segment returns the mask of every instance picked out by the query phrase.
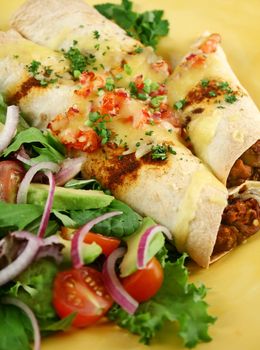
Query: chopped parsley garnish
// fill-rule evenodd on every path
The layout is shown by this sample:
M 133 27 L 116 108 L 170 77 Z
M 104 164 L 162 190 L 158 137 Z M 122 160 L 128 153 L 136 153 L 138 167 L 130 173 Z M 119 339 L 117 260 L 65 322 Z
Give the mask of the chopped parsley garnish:
M 208 93 L 210 97 L 216 97 L 217 95 L 217 93 L 216 92 L 212 90 L 213 91 L 209 91 L 209 93 Z
M 149 94 L 154 91 L 158 90 L 159 86 L 159 84 L 155 82 L 153 82 L 149 79 L 145 79 L 144 82 L 144 86 L 143 90 L 147 93 Z
M 38 69 L 40 68 L 41 64 L 41 62 L 34 60 L 33 60 L 29 66 L 27 66 L 29 72 L 32 73 L 33 77 L 34 76 L 38 73 Z
M 121 73 L 119 73 L 115 75 L 115 80 L 119 81 L 120 80 L 124 77 L 123 76 Z
M 143 52 L 143 48 L 139 46 L 140 47 L 137 47 L 134 51 L 134 53 L 138 54 Z
M 225 92 L 231 93 L 232 91 L 232 89 L 230 87 L 228 82 L 220 82 L 219 81 L 218 86 L 221 90 L 227 91 Z
M 131 36 L 141 41 L 144 45 L 151 46 L 156 48 L 160 38 L 167 35 L 169 31 L 169 24 L 168 20 L 163 19 L 164 12 L 160 10 L 148 11 L 141 13 L 136 12 L 132 10 L 133 5 L 132 1 L 128 0 L 122 0 L 121 4 L 106 3 L 97 5 L 94 6 L 100 13 L 109 19 L 114 21 L 121 27 Z
M 93 33 L 94 39 L 99 39 L 100 37 L 100 35 L 98 31 L 96 29 Z
M 70 71 L 72 75 L 73 75 L 76 80 L 79 76 L 78 72 L 82 73 L 83 72 L 87 70 L 87 66 L 92 64 L 96 62 L 96 58 L 93 54 L 83 55 L 80 50 L 76 47 L 75 46 L 77 45 L 77 41 L 75 39 L 73 42 L 73 47 L 71 47 L 68 51 L 64 53 L 65 58 L 67 58 L 70 62 Z
M 89 119 L 85 124 L 93 129 L 101 139 L 101 144 L 103 145 L 107 143 L 110 139 L 111 135 L 111 131 L 109 129 L 108 130 L 106 124 L 111 120 L 106 120 L 107 116 L 108 115 L 102 115 L 98 112 L 90 112 L 89 115 Z
M 207 79 L 202 79 L 201 82 L 201 86 L 205 88 L 206 87 L 208 86 L 209 82 L 209 80 Z
M 157 96 L 152 98 L 151 101 L 151 105 L 155 108 L 159 107 L 160 105 L 164 100 L 166 96 L 164 95 L 160 95 L 162 96 Z
M 42 87 L 46 87 L 49 84 L 53 84 L 57 82 L 57 78 L 50 78 L 52 73 L 53 73 L 53 69 L 50 68 L 50 66 L 44 66 L 38 61 L 34 60 L 29 64 L 31 65 L 26 66 L 27 69 L 29 73 L 31 73 L 34 78 L 39 81 L 39 82 Z M 42 77 L 43 75 L 44 77 L 44 78 Z
M 237 99 L 236 95 L 232 94 L 225 94 L 224 97 L 226 102 L 231 104 L 237 101 Z
M 139 142 L 137 142 L 136 145 L 136 147 L 140 147 L 141 143 Z
M 137 96 L 138 99 L 143 101 L 147 100 L 149 96 L 147 94 L 143 93 L 138 93 Z
M 187 100 L 183 99 L 178 101 L 174 104 L 174 108 L 177 110 L 179 110 L 183 109 L 184 105 L 185 107 L 186 101 Z
M 95 44 L 94 47 L 97 51 L 100 49 L 100 44 Z
M 132 73 L 132 69 L 130 65 L 128 64 L 124 64 L 124 68 L 123 66 L 125 72 L 127 75 L 131 75 Z
M 152 146 L 151 151 L 151 156 L 153 160 L 166 160 L 167 158 L 167 153 L 170 153 L 175 155 L 176 153 L 172 147 L 173 146 L 167 145 L 154 145 L 156 146 Z
M 134 82 L 130 82 L 129 85 L 130 93 L 132 97 L 136 97 L 136 96 L 138 92 L 138 90 L 136 84 Z
M 113 78 L 112 77 L 108 77 L 107 79 L 106 77 L 106 82 L 105 86 L 106 90 L 111 91 L 113 91 L 115 88 L 115 83 Z
M 152 130 L 148 131 L 147 132 L 146 130 L 145 135 L 150 136 L 155 132 Z

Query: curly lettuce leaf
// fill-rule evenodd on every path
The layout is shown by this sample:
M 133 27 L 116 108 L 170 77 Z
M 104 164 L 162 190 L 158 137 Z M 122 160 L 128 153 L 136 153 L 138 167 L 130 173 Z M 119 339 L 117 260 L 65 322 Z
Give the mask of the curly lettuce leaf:
M 166 262 L 164 270 L 164 281 L 162 287 L 154 298 L 147 302 L 141 303 L 137 311 L 134 315 L 130 315 L 116 305 L 111 309 L 108 315 L 109 319 L 114 321 L 120 326 L 127 329 L 131 332 L 140 336 L 140 341 L 146 344 L 150 343 L 151 339 L 155 336 L 156 332 L 162 328 L 165 321 L 177 321 L 179 326 L 179 334 L 182 338 L 186 347 L 192 348 L 200 342 L 209 342 L 211 339 L 208 333 L 208 329 L 209 325 L 214 323 L 216 319 L 208 314 L 207 309 L 208 306 L 204 299 L 206 295 L 206 288 L 202 284 L 199 288 L 192 284 L 188 284 L 188 272 L 184 264 L 186 256 L 185 254 L 174 263 Z

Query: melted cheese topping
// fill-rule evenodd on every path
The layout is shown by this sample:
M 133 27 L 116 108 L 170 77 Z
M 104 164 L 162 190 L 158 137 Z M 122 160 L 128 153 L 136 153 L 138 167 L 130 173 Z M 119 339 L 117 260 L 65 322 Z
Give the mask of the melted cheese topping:
M 199 200 L 203 189 L 205 186 L 210 185 L 220 189 L 221 191 L 218 198 L 214 198 L 214 202 L 224 207 L 226 206 L 225 196 L 222 195 L 223 191 L 223 187 L 221 183 L 220 184 L 206 168 L 202 167 L 193 174 L 190 183 L 180 204 L 178 208 L 178 213 L 176 217 L 174 225 L 173 230 L 175 237 L 175 245 L 179 251 L 185 251 L 185 247 L 189 232 L 189 227 L 193 219 L 195 218 Z
M 194 146 L 196 154 L 200 157 L 204 158 L 206 157 L 207 147 L 211 142 L 214 138 L 219 124 L 224 114 L 218 111 L 220 110 L 215 110 L 205 115 L 192 120 L 189 124 L 187 129 L 190 137 Z

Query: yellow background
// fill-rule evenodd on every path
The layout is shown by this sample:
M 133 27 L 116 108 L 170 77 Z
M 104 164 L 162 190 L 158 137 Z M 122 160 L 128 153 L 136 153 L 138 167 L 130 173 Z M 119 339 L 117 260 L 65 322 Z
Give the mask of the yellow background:
M 260 107 L 260 0 L 159 0 L 136 1 L 135 7 L 137 11 L 152 9 L 164 9 L 166 17 L 171 21 L 171 29 L 169 37 L 161 41 L 159 51 L 174 63 L 188 50 L 189 44 L 205 30 L 222 33 L 223 45 L 233 69 L 258 105 Z M 217 322 L 210 329 L 210 333 L 213 338 L 212 342 L 197 346 L 196 350 L 260 350 L 260 239 L 259 234 L 229 254 L 206 270 L 199 269 L 193 266 L 190 267 L 192 281 L 205 283 L 209 289 L 207 301 L 210 305 L 210 313 L 218 317 Z M 43 350 L 123 350 L 144 350 L 150 349 L 138 343 L 138 338 L 108 323 L 87 329 L 55 336 L 43 341 Z M 184 349 L 181 340 L 175 335 L 176 325 L 169 324 L 158 335 L 150 347 L 151 350 L 179 350 Z M 0 29 L 8 29 L 8 19 L 13 12 L 24 0 L 0 0 Z M 101 3 L 106 1 L 92 1 L 88 3 Z

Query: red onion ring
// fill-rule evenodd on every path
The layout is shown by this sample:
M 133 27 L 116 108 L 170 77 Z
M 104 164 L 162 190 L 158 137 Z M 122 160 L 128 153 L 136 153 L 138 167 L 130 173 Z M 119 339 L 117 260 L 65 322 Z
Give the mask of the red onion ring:
M 31 160 L 24 157 L 19 154 L 18 154 L 16 158 L 18 158 L 16 159 L 27 165 L 32 166 L 33 164 L 33 162 Z
M 130 314 L 134 314 L 139 305 L 139 303 L 130 295 L 126 291 L 119 280 L 116 274 L 115 270 L 115 266 L 117 259 L 123 256 L 125 252 L 125 248 L 118 248 L 112 252 L 108 257 L 104 263 L 102 272 L 103 280 L 105 286 L 108 291 L 117 304 L 119 304 L 124 310 Z
M 3 285 L 13 279 L 26 269 L 33 260 L 42 244 L 42 240 L 34 235 L 26 231 L 16 231 L 10 234 L 18 239 L 26 239 L 28 242 L 25 247 L 21 254 L 12 262 L 0 271 L 0 286 Z
M 26 304 L 19 300 L 15 298 L 9 297 L 5 297 L 1 299 L 1 302 L 4 304 L 10 304 L 15 306 L 21 309 L 28 317 L 30 319 L 33 330 L 34 336 L 34 350 L 40 350 L 41 340 L 41 338 L 39 326 L 36 318 L 33 312 L 32 311 Z
M 17 195 L 17 203 L 26 203 L 27 195 L 29 187 L 29 186 L 34 176 L 38 171 L 43 170 L 50 170 L 53 172 L 57 172 L 59 169 L 59 167 L 56 163 L 52 162 L 40 162 L 30 168 L 25 175 L 20 185 Z
M 44 174 L 48 177 L 49 181 L 49 186 L 50 186 L 47 200 L 45 206 L 43 214 L 40 225 L 37 236 L 42 239 L 44 235 L 47 227 L 52 207 L 54 197 L 55 187 L 55 182 L 53 174 L 49 171 L 48 171 Z
M 73 236 L 71 244 L 71 256 L 74 268 L 79 268 L 83 266 L 84 262 L 81 253 L 81 248 L 85 237 L 94 225 L 98 224 L 98 223 L 103 221 L 114 216 L 123 214 L 119 211 L 113 211 L 100 216 L 90 221 L 80 228 Z
M 61 164 L 61 167 L 59 171 L 55 176 L 56 185 L 61 186 L 65 184 L 67 182 L 75 177 L 80 171 L 85 160 L 85 158 L 83 157 L 77 157 L 79 158 L 67 159 Z
M 148 262 L 148 252 L 149 246 L 152 240 L 157 233 L 161 232 L 165 234 L 170 241 L 172 237 L 172 236 L 169 230 L 165 227 L 161 225 L 156 225 L 147 229 L 142 236 L 139 242 L 137 253 L 137 268 L 140 269 L 144 269 Z
M 13 105 L 14 106 L 9 106 L 7 109 L 6 121 L 2 131 L 1 130 L 0 137 L 0 153 L 6 149 L 10 143 L 15 134 L 19 120 L 19 109 L 18 107 Z

